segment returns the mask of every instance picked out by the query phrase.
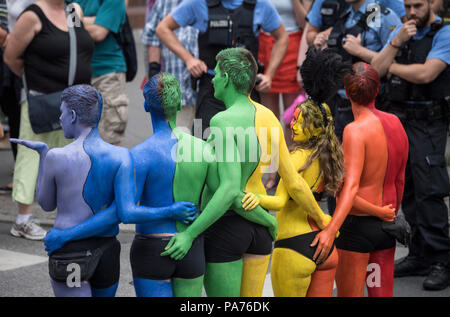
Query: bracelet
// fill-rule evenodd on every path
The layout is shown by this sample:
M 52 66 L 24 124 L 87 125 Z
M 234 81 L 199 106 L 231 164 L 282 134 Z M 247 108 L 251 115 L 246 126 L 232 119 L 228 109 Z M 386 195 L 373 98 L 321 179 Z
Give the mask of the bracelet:
M 389 43 L 389 46 L 390 44 L 393 48 L 397 49 L 400 49 L 400 46 L 397 46 L 392 43 L 392 39 Z

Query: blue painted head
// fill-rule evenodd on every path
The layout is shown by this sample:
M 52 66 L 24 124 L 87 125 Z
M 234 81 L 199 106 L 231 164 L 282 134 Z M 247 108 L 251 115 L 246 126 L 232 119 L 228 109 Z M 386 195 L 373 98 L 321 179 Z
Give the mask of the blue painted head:
M 145 99 L 144 105 L 145 111 L 153 114 L 157 114 L 162 116 L 164 115 L 162 106 L 161 97 L 159 89 L 159 73 L 150 78 L 144 86 L 143 90 L 143 94 Z
M 62 93 L 61 98 L 61 102 L 70 112 L 74 111 L 79 122 L 85 126 L 92 127 L 96 126 L 100 120 L 102 101 L 100 94 L 95 88 L 89 85 L 75 85 L 65 89 Z
M 154 115 L 156 114 L 164 117 L 165 120 L 170 121 L 175 120 L 178 112 L 181 108 L 181 91 L 179 83 L 176 77 L 171 74 L 166 72 L 162 72 L 154 76 L 148 81 L 144 87 L 145 107 L 146 111 L 150 111 Z

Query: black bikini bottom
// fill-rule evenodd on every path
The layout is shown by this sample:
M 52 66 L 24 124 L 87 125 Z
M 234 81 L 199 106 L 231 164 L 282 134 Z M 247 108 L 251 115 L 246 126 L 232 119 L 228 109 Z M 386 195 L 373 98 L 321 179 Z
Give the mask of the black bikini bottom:
M 299 235 L 293 237 L 280 240 L 276 241 L 273 248 L 285 248 L 290 249 L 297 252 L 313 261 L 313 257 L 317 249 L 317 245 L 314 247 L 309 246 L 313 241 L 315 237 L 320 231 L 312 231 L 312 232 Z M 334 249 L 334 242 L 327 257 L 327 259 Z

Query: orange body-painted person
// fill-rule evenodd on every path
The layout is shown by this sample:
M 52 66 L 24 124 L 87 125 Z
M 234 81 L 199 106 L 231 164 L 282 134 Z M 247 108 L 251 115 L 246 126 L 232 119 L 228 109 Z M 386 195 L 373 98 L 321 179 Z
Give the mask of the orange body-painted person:
M 383 220 L 393 221 L 393 217 L 383 216 L 371 213 L 369 204 L 380 206 L 388 202 L 396 212 L 400 203 L 403 191 L 404 170 L 408 154 L 408 143 L 406 135 L 398 118 L 375 109 L 374 101 L 380 84 L 378 74 L 374 68 L 364 63 L 357 63 L 353 66 L 354 74 L 346 75 L 344 84 L 347 95 L 351 101 L 355 121 L 346 126 L 343 137 L 344 158 L 346 171 L 343 188 L 339 194 L 337 207 L 329 226 L 317 235 L 313 243 L 318 245 L 316 255 L 319 261 L 326 255 L 333 243 L 337 231 L 340 230 L 340 236 L 336 241 L 339 257 L 336 279 L 339 296 L 364 296 L 367 265 L 376 259 L 375 267 L 379 275 L 371 285 L 384 291 L 375 295 L 392 296 L 395 239 L 382 230 Z M 358 202 L 357 196 L 366 201 Z

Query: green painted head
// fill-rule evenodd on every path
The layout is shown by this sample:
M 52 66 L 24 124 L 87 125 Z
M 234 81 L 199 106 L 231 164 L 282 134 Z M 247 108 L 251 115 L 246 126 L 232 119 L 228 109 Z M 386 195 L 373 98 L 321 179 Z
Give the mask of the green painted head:
M 231 82 L 238 93 L 248 95 L 254 87 L 257 73 L 257 64 L 251 52 L 243 48 L 229 48 L 221 51 L 216 55 L 217 64 L 215 70 L 216 75 L 213 80 L 215 93 L 215 97 L 221 100 L 220 96 L 222 96 L 229 81 Z
M 181 108 L 181 92 L 179 83 L 176 77 L 169 73 L 162 72 L 158 79 L 158 88 L 165 117 L 168 121 L 172 121 L 176 119 L 177 113 Z

